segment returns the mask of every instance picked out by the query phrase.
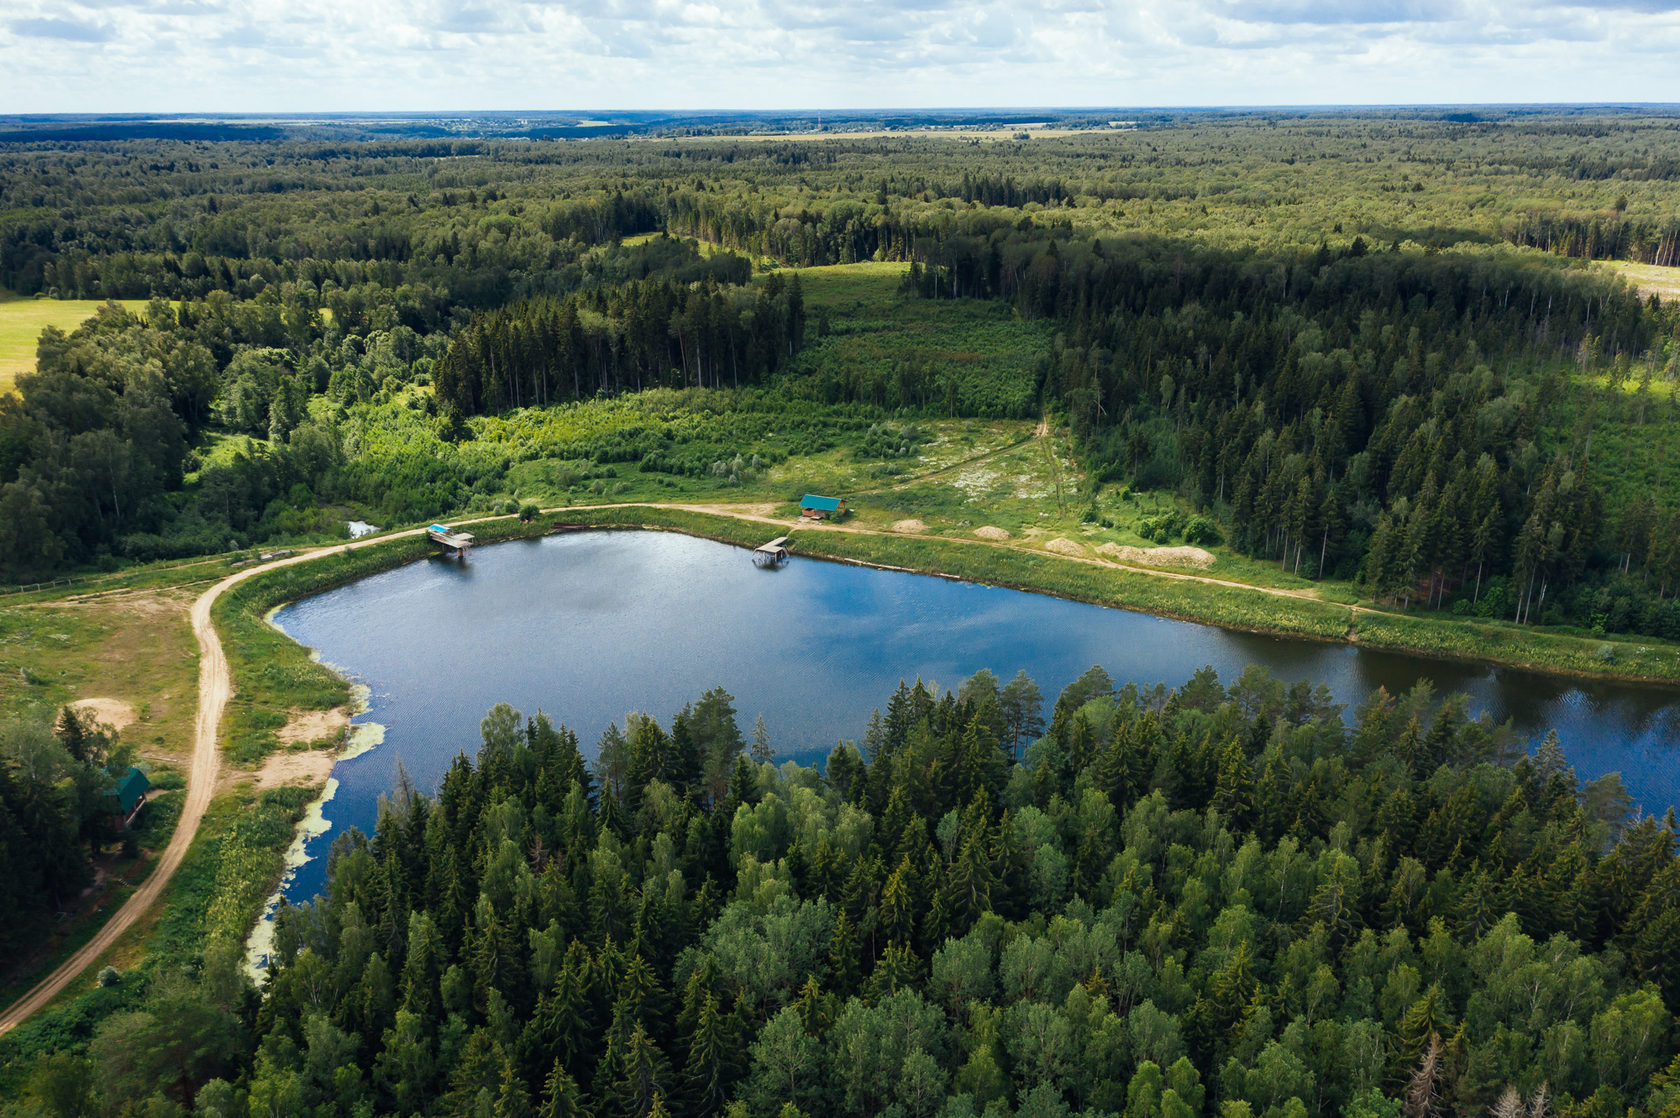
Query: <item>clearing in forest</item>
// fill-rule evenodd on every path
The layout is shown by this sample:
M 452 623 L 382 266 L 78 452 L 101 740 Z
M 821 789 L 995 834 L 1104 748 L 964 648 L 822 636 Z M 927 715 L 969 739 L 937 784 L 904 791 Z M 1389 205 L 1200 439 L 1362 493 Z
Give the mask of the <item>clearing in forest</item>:
M 0 393 L 11 391 L 18 375 L 35 371 L 37 341 L 44 327 L 55 326 L 69 333 L 104 305 L 104 300 L 62 300 L 23 298 L 0 291 Z M 118 303 L 131 311 L 145 307 L 145 301 L 123 300 Z

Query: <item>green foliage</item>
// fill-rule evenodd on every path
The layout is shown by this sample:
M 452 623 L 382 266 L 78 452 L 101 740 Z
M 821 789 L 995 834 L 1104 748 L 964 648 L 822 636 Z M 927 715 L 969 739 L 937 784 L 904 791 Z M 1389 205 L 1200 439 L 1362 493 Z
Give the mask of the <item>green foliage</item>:
M 972 1114 L 1012 1102 L 1017 1114 L 1395 1114 L 1394 1085 L 1425 1088 L 1465 1115 L 1545 1087 L 1560 1113 L 1613 1097 L 1635 1107 L 1665 1091 L 1680 984 L 1671 964 L 1676 835 L 1645 817 L 1609 844 L 1592 797 L 1547 756 L 1514 762 L 1508 732 L 1420 694 L 1374 697 L 1348 722 L 1324 700 L 1250 672 L 1227 687 L 1206 672 L 1181 690 L 1120 688 L 1096 668 L 1067 690 L 1025 765 L 985 764 L 1000 688 L 979 676 L 953 695 L 902 685 L 871 732 L 868 764 L 830 761 L 829 773 L 750 764 L 726 694 L 711 693 L 664 728 L 638 715 L 622 736 L 627 768 L 596 787 L 569 732 L 501 706 L 489 712 L 476 762 L 457 760 L 434 798 L 399 789 L 371 837 L 350 833 L 335 844 L 326 894 L 310 906 L 282 910 L 261 1008 L 232 1020 L 218 974 L 217 925 L 171 932 L 208 943 L 197 987 L 161 980 L 100 1029 L 91 1051 L 100 1068 L 83 1099 L 160 1097 L 213 1110 L 383 1114 L 485 1107 L 516 1113 Z M 53 1061 L 38 1064 L 36 1097 L 76 1096 L 73 1077 Z M 260 845 L 237 823 L 215 873 L 239 875 L 231 847 Z M 1065 864 L 1065 880 L 1047 890 L 1031 868 L 1050 852 Z M 718 785 L 705 772 L 716 740 L 734 775 Z M 252 817 L 289 818 L 265 797 Z
M 68 706 L 56 711 L 40 706 L 19 708 L 0 719 L 0 861 L 6 868 L 0 875 L 0 951 L 21 951 L 35 936 L 49 909 L 71 902 L 92 877 L 91 852 L 122 837 L 111 816 L 121 814 L 112 793 L 135 759 L 135 750 L 86 714 Z

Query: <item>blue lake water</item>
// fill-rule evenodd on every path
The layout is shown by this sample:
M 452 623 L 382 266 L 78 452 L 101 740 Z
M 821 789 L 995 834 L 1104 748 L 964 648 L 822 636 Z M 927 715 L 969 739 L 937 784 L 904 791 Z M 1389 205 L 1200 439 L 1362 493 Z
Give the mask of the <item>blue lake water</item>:
M 379 796 L 391 789 L 398 760 L 421 789 L 433 790 L 455 754 L 478 749 L 480 720 L 494 703 L 506 701 L 530 715 L 541 709 L 576 732 L 588 756 L 606 725 L 640 709 L 667 723 L 677 710 L 719 684 L 733 695 L 743 733 L 761 713 L 780 755 L 807 761 L 822 757 L 841 739 L 855 740 L 900 680 L 920 678 L 948 689 L 984 667 L 1005 681 L 1022 668 L 1040 685 L 1048 712 L 1060 690 L 1095 663 L 1121 682 L 1181 684 L 1207 664 L 1229 684 L 1250 664 L 1262 664 L 1280 679 L 1320 682 L 1350 708 L 1380 685 L 1398 693 L 1427 677 L 1441 694 L 1466 692 L 1474 712 L 1487 711 L 1535 740 L 1554 727 L 1583 779 L 1618 770 L 1637 803 L 1659 814 L 1680 800 L 1680 691 L 1627 685 L 1576 682 L 1537 674 L 1361 650 L 1350 646 L 1259 636 L 950 580 L 796 558 L 779 571 L 757 570 L 744 549 L 670 533 L 590 531 L 476 549 L 465 565 L 438 558 L 390 571 L 285 607 L 274 618 L 283 630 L 369 689 L 369 709 L 356 720 L 386 727 L 382 746 L 336 765 L 337 792 L 324 811 L 333 829 L 309 843 L 313 857 L 284 887 L 289 900 L 307 899 L 322 886 L 327 848 L 338 828 L 373 826 Z

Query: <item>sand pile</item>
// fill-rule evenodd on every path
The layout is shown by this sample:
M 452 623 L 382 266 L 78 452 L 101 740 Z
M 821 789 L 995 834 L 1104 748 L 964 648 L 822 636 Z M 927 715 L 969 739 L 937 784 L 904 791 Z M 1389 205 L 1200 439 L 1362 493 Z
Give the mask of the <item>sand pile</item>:
M 1008 540 L 1011 534 L 1006 530 L 998 527 L 986 525 L 973 529 L 973 535 L 982 539 L 996 541 Z
M 906 533 L 920 533 L 928 531 L 928 526 L 919 519 L 906 519 L 895 522 L 892 526 L 893 532 Z
M 1065 538 L 1057 538 L 1050 541 L 1045 545 L 1046 549 L 1060 554 L 1072 556 L 1084 556 L 1084 549 L 1077 543 Z
M 1216 557 L 1204 549 L 1191 546 L 1183 546 L 1144 548 L 1107 543 L 1097 548 L 1099 553 L 1123 562 L 1204 570 L 1213 567 Z

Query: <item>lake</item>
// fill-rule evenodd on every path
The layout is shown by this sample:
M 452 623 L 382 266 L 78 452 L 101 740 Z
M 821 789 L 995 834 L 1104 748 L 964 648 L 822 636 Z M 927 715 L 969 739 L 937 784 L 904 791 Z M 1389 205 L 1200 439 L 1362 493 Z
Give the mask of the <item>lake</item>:
M 368 709 L 356 721 L 384 726 L 383 744 L 335 766 L 336 790 L 323 812 L 331 828 L 308 843 L 312 855 L 284 887 L 292 901 L 313 897 L 324 879 L 326 850 L 338 828 L 371 828 L 400 761 L 418 787 L 432 791 L 456 753 L 478 749 L 480 720 L 494 703 L 507 701 L 529 715 L 540 709 L 577 732 L 587 757 L 604 729 L 630 711 L 646 711 L 667 725 L 675 712 L 715 685 L 732 693 L 744 735 L 761 713 L 781 758 L 819 760 L 841 739 L 856 740 L 902 678 L 953 688 L 984 667 L 1005 681 L 1023 668 L 1042 690 L 1047 714 L 1060 690 L 1095 663 L 1121 682 L 1180 684 L 1208 664 L 1229 684 L 1250 664 L 1262 664 L 1280 679 L 1320 682 L 1351 708 L 1379 685 L 1397 693 L 1430 678 L 1440 694 L 1465 691 L 1474 713 L 1485 710 L 1535 740 L 1554 727 L 1583 779 L 1618 770 L 1636 803 L 1658 814 L 1680 799 L 1680 693 L 1667 689 L 1562 678 L 1300 640 L 1260 636 L 951 580 L 796 558 L 779 570 L 757 570 L 744 549 L 672 533 L 615 531 L 567 534 L 480 548 L 464 564 L 440 558 L 403 566 L 283 608 L 275 624 L 369 690 Z

